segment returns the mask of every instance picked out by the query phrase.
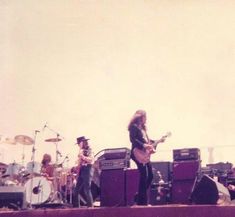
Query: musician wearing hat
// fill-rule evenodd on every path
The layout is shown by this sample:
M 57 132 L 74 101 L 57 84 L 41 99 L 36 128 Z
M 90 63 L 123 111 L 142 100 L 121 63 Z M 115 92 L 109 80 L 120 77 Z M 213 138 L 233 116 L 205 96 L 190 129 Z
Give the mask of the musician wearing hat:
M 94 161 L 94 159 L 92 151 L 90 146 L 88 142 L 89 139 L 85 138 L 85 136 L 82 136 L 77 138 L 77 140 L 76 144 L 78 145 L 79 149 L 77 168 L 78 173 L 76 185 L 73 194 L 73 207 L 80 207 L 80 201 L 81 197 L 80 193 L 83 191 L 86 198 L 83 198 L 86 200 L 88 208 L 89 207 L 93 207 L 93 200 L 91 192 L 91 182 L 93 174 L 93 170 L 92 165 Z

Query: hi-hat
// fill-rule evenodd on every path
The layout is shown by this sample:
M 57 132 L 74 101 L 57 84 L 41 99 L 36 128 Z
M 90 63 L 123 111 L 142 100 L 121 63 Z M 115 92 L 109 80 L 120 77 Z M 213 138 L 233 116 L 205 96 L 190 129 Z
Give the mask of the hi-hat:
M 45 142 L 58 142 L 62 140 L 63 139 L 57 138 L 49 138 L 51 139 L 46 139 Z
M 34 140 L 30 137 L 25 135 L 17 135 L 16 137 L 15 135 L 15 140 L 16 142 L 21 144 L 24 145 L 30 145 L 34 144 Z

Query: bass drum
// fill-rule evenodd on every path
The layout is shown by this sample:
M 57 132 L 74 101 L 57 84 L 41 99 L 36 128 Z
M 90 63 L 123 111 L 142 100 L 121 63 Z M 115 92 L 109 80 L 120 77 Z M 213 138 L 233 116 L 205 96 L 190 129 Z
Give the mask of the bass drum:
M 26 202 L 30 203 L 28 204 L 36 205 L 44 203 L 50 200 L 50 196 L 52 195 L 52 184 L 44 177 L 35 177 L 30 179 L 25 183 L 26 195 Z

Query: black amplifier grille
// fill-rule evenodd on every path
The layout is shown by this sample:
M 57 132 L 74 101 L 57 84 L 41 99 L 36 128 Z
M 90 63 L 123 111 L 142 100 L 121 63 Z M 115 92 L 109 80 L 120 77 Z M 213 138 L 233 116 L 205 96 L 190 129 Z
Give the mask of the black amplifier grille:
M 191 160 L 200 160 L 200 149 L 196 148 L 189 148 L 187 149 L 177 149 L 173 150 L 173 159 L 174 161 Z

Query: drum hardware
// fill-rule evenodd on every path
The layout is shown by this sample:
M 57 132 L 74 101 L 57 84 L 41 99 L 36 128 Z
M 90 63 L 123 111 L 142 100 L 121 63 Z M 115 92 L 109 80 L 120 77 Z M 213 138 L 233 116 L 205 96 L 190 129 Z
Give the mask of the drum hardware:
M 64 161 L 69 162 L 69 158 L 68 155 L 66 155 L 61 163 L 57 165 L 59 167 L 63 167 L 63 164 L 66 162 Z M 61 156 L 62 158 L 62 155 Z
M 45 140 L 45 142 L 53 142 L 55 144 L 56 148 L 56 166 L 58 163 L 58 156 L 62 154 L 58 151 L 58 142 L 62 141 L 62 138 L 65 138 L 61 136 L 59 133 L 52 129 L 51 129 L 47 124 L 43 127 L 49 129 L 50 131 L 56 134 L 56 138 L 50 138 Z
M 72 205 L 72 195 L 74 183 L 74 181 L 76 178 L 77 177 L 73 175 L 75 174 L 72 174 L 70 169 L 66 168 L 59 168 L 61 169 L 57 171 L 57 174 L 56 179 L 57 179 L 59 184 L 58 185 L 59 193 L 60 191 L 63 199 L 63 202 L 67 203 L 71 203 Z
M 25 179 L 24 175 L 25 169 L 22 165 L 15 162 L 10 164 L 9 164 L 7 168 L 5 173 L 0 177 L 2 180 L 3 186 L 19 186 L 24 184 Z
M 55 138 L 50 138 L 45 140 L 45 142 L 53 142 L 55 144 L 56 152 L 56 157 L 54 173 L 53 178 L 54 176 L 53 182 L 54 190 L 55 190 L 52 198 L 53 202 L 56 202 L 61 203 L 62 201 L 61 189 L 58 182 L 56 171 L 58 167 L 58 160 L 59 156 L 62 157 L 62 155 L 58 149 L 58 142 L 62 141 L 62 138 L 65 138 L 63 137 L 56 131 L 49 127 L 47 123 L 46 123 L 44 127 L 44 129 L 46 128 L 57 135 L 56 136 Z
M 71 173 L 70 169 L 66 168 L 63 167 L 63 164 L 67 161 L 68 163 L 69 159 L 68 155 L 64 157 L 63 161 L 59 164 L 57 165 L 56 172 L 56 178 L 58 181 L 58 189 L 60 193 L 61 191 L 62 198 L 64 203 L 68 203 L 72 204 L 72 200 L 73 182 L 74 178 Z
M 28 180 L 25 185 L 29 186 L 31 186 L 27 188 L 33 189 L 34 183 L 32 178 L 34 174 L 33 173 L 35 170 L 35 164 L 36 166 L 35 159 L 35 155 L 36 147 L 35 149 L 37 138 L 37 134 L 41 131 L 35 130 L 34 135 L 34 139 L 31 138 L 27 136 L 19 135 L 17 139 L 17 135 L 15 138 L 16 140 L 18 139 L 21 144 L 30 145 L 30 144 L 33 145 L 32 150 L 31 159 L 31 163 L 28 165 L 31 165 L 31 167 L 27 165 L 29 167 L 30 171 L 30 175 L 31 179 Z M 28 193 L 26 190 L 26 196 L 28 200 L 26 200 L 31 206 L 34 199 L 34 195 L 35 196 L 32 191 L 30 193 L 28 189 Z M 35 178 L 37 178 L 36 176 Z
M 18 135 L 14 137 L 14 139 L 17 145 L 18 143 L 22 145 L 22 165 L 24 165 L 25 155 L 25 148 L 24 146 L 32 145 L 34 144 L 34 140 L 30 137 L 25 135 Z

